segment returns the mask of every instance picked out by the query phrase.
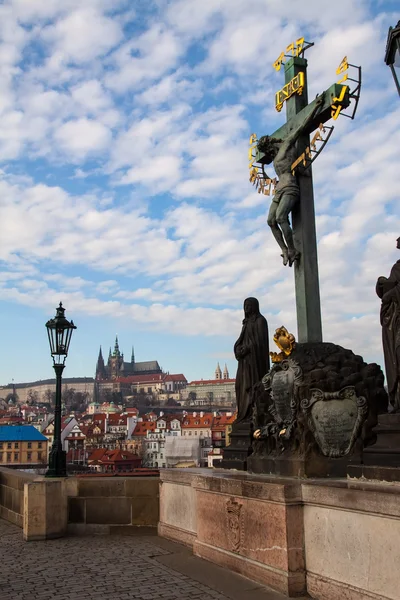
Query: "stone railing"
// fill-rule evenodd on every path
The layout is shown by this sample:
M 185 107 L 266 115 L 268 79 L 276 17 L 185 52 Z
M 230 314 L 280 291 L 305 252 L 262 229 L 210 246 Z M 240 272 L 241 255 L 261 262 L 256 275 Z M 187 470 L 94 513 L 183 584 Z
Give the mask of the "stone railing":
M 25 541 L 48 539 L 60 537 L 66 533 L 67 525 L 67 508 L 64 481 L 56 479 L 47 479 L 43 477 L 17 470 L 0 467 L 0 516 L 22 528 Z
M 258 475 L 219 469 L 162 469 L 161 476 L 159 535 L 190 546 L 196 555 L 228 568 L 291 597 L 308 594 L 319 600 L 347 599 L 356 600 L 398 600 L 400 585 L 400 485 L 341 479 L 308 480 Z
M 16 470 L 0 467 L 0 516 L 23 529 L 23 536 L 26 541 L 49 539 L 64 536 L 67 532 L 72 534 L 91 533 L 109 533 L 114 532 L 133 533 L 139 529 L 141 533 L 156 533 L 159 516 L 159 476 L 81 476 L 62 479 L 50 479 Z
M 152 533 L 157 534 L 157 528 L 159 517 L 159 477 L 123 476 L 114 477 L 104 476 L 69 477 L 66 481 L 68 500 L 68 531 L 75 534 L 86 533 L 134 533 L 139 527 L 141 533 Z
M 33 481 L 37 476 L 10 469 L 0 467 L 0 517 L 22 528 L 23 526 L 24 492 L 24 484 Z

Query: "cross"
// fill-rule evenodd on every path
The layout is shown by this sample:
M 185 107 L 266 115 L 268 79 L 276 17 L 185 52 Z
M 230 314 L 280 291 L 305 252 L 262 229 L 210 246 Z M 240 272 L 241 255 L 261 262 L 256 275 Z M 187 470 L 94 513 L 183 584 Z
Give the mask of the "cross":
M 314 200 L 311 165 L 306 174 L 297 171 L 297 180 L 300 191 L 300 201 L 296 202 L 292 210 L 292 222 L 294 246 L 300 252 L 294 261 L 297 320 L 299 342 L 322 342 L 322 329 L 316 235 Z M 339 111 L 349 106 L 350 102 L 348 87 L 337 82 L 324 92 L 322 101 L 315 112 L 317 99 L 308 104 L 307 81 L 307 60 L 300 56 L 294 56 L 284 63 L 286 96 L 281 103 L 286 102 L 286 123 L 268 137 L 285 141 L 291 133 L 308 120 L 307 124 L 297 140 L 296 149 L 298 157 L 310 150 L 309 134 L 332 118 L 332 107 L 336 100 L 340 99 Z M 254 162 L 264 165 L 270 163 L 265 154 L 258 149 Z M 292 91 L 300 81 L 301 87 L 299 94 Z M 314 111 L 316 116 L 309 117 Z

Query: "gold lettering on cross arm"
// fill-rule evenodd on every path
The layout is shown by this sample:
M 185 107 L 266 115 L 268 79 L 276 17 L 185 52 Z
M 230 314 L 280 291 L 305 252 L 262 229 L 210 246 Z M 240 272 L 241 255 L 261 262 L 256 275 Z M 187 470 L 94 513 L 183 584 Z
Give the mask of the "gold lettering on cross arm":
M 300 96 L 303 92 L 304 86 L 304 72 L 300 71 L 293 79 L 280 90 L 275 94 L 275 106 L 277 111 L 280 112 L 282 109 L 284 102 L 296 93 Z
M 341 92 L 339 96 L 340 97 L 333 97 L 331 101 L 331 117 L 335 120 L 337 119 L 342 109 L 342 105 L 340 104 L 343 100 L 345 96 L 348 86 L 342 86 Z

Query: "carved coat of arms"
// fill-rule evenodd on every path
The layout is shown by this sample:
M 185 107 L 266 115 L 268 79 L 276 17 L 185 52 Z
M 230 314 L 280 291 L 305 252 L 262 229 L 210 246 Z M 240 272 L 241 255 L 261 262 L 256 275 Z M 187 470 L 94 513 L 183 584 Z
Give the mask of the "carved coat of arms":
M 226 503 L 226 509 L 227 525 L 228 535 L 231 551 L 239 553 L 243 541 L 244 527 L 243 505 L 235 500 L 234 498 L 230 498 Z
M 368 411 L 368 403 L 365 397 L 357 395 L 354 386 L 348 386 L 336 392 L 324 392 L 319 389 L 310 389 L 310 397 L 302 400 L 301 407 L 307 418 L 308 424 L 322 453 L 326 456 L 336 458 L 344 456 L 350 453 L 356 440 L 359 436 L 362 426 L 367 417 Z

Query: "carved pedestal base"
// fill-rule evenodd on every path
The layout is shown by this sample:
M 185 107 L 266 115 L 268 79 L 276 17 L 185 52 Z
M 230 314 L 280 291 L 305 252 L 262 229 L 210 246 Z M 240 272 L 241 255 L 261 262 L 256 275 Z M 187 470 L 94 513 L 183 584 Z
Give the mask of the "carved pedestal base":
M 248 457 L 252 451 L 252 427 L 250 422 L 235 423 L 234 423 L 232 428 L 230 445 L 225 448 L 223 452 L 224 459 L 220 462 L 219 467 L 226 469 L 235 469 L 245 471 L 247 470 L 247 461 Z
M 252 455 L 248 459 L 248 471 L 257 474 L 272 474 L 285 477 L 314 478 L 325 477 L 346 477 L 348 470 L 348 466 L 350 461 L 360 462 L 361 457 L 360 453 L 354 453 L 352 457 L 334 458 L 334 459 L 315 454 L 306 458 L 303 456 L 283 456 L 272 457 Z
M 384 424 L 385 418 L 376 432 L 371 431 L 377 422 L 377 414 L 386 410 L 388 398 L 383 385 L 383 373 L 377 364 L 365 364 L 362 358 L 351 351 L 331 343 L 305 343 L 296 345 L 289 358 L 278 359 L 262 381 L 264 392 L 255 395 L 253 452 L 247 461 L 248 472 L 300 477 L 346 477 L 348 464 L 362 463 L 362 447 L 375 441 L 376 433 L 386 434 L 383 446 L 375 446 L 378 450 L 387 454 L 391 439 L 393 448 L 400 448 L 400 414 L 397 424 L 397 439 L 387 432 Z
M 382 414 L 378 416 L 378 425 L 374 428 L 374 432 L 377 436 L 377 440 L 375 444 L 364 449 L 361 461 L 359 465 L 349 467 L 348 474 L 351 477 L 374 479 L 385 481 L 400 481 L 400 413 Z

